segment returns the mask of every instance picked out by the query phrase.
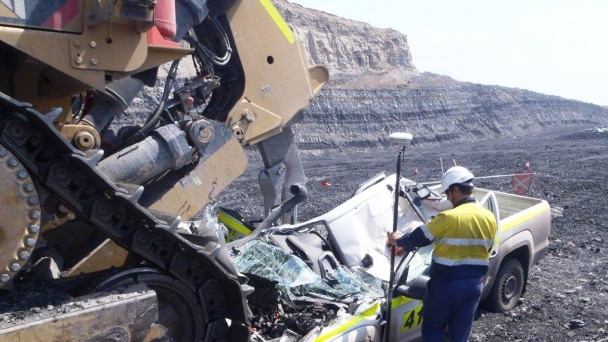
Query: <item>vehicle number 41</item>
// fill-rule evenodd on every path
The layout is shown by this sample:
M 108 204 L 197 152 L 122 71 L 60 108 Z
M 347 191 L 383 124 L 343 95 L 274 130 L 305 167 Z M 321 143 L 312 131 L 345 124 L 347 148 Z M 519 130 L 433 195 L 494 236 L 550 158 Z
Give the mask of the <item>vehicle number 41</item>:
M 405 312 L 403 316 L 403 319 L 401 327 L 401 332 L 404 332 L 421 325 L 422 321 L 422 306 L 418 306 L 418 307 L 412 310 Z

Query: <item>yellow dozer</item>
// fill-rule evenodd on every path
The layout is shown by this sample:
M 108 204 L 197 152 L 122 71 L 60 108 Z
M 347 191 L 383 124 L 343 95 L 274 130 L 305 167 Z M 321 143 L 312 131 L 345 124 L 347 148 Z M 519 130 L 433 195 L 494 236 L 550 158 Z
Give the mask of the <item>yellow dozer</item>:
M 0 0 L 0 341 L 248 341 L 250 313 L 246 296 L 251 290 L 246 278 L 236 270 L 220 240 L 208 231 L 179 229 L 180 222 L 191 219 L 244 171 L 247 165 L 245 146 L 257 144 L 265 165 L 260 181 L 266 208 L 290 196 L 289 186 L 304 183 L 304 176 L 290 125 L 299 120 L 301 111 L 329 79 L 323 66 L 309 66 L 290 28 L 269 0 Z M 30 304 L 34 292 L 41 294 Z

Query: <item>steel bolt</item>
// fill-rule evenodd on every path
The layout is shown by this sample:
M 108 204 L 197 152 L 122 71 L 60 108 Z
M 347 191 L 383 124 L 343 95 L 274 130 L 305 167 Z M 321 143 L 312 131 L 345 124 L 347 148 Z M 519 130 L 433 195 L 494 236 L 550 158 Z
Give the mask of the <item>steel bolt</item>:
M 91 58 L 91 63 L 92 65 L 96 65 L 98 64 L 98 60 L 95 58 Z
M 252 122 L 255 120 L 255 114 L 252 113 L 247 110 L 246 109 L 243 115 L 243 118 L 247 121 L 251 123 Z
M 142 229 L 135 233 L 134 240 L 140 245 L 146 246 L 152 243 L 153 239 L 151 234 L 147 231 Z
M 24 179 L 28 177 L 28 174 L 26 170 L 22 169 L 23 170 L 19 170 L 17 174 L 19 179 Z
M 69 211 L 69 210 L 64 204 L 60 203 L 57 208 L 58 211 L 63 214 L 67 214 Z
M 81 46 L 81 42 L 79 40 L 75 40 L 74 42 L 74 46 L 78 47 Z
M 10 268 L 12 271 L 17 272 L 21 269 L 21 266 L 17 263 L 13 263 Z
M 18 165 L 18 161 L 14 158 L 10 158 L 8 161 L 9 166 L 14 167 L 16 167 Z
M 3 283 L 7 283 L 10 279 L 10 276 L 7 274 L 2 274 L 0 277 L 0 281 Z
M 7 153 L 7 152 L 6 148 L 2 147 L 0 147 L 0 157 L 4 157 Z
M 65 165 L 61 164 L 56 164 L 58 165 L 53 166 L 51 170 L 51 173 L 54 178 L 61 182 L 68 180 L 71 174 L 70 175 L 70 170 Z
M 38 205 L 40 202 L 38 197 L 36 196 L 32 196 L 28 198 L 28 203 L 33 206 Z
M 36 242 L 36 240 L 32 238 L 27 238 L 25 242 L 28 247 L 32 247 L 35 246 Z
M 24 188 L 26 192 L 31 192 L 35 190 L 35 188 L 34 184 L 30 183 L 28 183 L 24 185 Z
M 35 234 L 39 232 L 40 228 L 39 226 L 34 224 L 29 227 L 29 232 L 33 234 Z
M 76 64 L 82 64 L 83 62 L 82 58 L 79 56 L 75 59 Z
M 94 204 L 94 210 L 98 215 L 106 217 L 110 216 L 113 212 L 112 207 L 108 200 L 101 200 Z
M 91 41 L 90 44 L 91 47 L 94 48 L 98 45 L 97 44 L 96 41 Z
M 17 121 L 12 121 L 7 125 L 8 131 L 8 132 L 13 138 L 20 139 L 26 136 L 27 132 L 27 130 L 21 122 Z
M 30 253 L 26 251 L 22 251 L 19 253 L 19 257 L 23 260 L 27 260 L 30 257 Z
M 237 124 L 236 124 L 231 127 L 233 133 L 237 139 L 242 139 L 245 133 L 241 126 Z
M 199 142 L 206 143 L 207 143 L 212 139 L 214 135 L 214 131 L 212 126 L 207 126 L 209 127 L 201 127 L 199 131 L 199 135 L 198 138 Z
M 95 145 L 95 140 L 94 136 L 90 132 L 84 131 L 79 131 L 74 138 L 77 147 L 84 150 L 88 150 L 94 147 Z

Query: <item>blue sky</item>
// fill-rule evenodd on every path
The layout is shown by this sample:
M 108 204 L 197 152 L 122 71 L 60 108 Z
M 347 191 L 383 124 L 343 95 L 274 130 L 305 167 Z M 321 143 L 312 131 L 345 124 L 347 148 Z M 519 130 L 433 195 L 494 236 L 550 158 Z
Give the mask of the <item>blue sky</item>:
M 512 0 L 508 1 L 488 0 L 372 0 L 287 0 L 311 8 L 317 9 L 346 18 L 366 22 L 381 28 L 393 28 L 407 35 L 415 66 L 420 70 L 447 75 L 461 81 L 521 88 L 552 95 L 608 106 L 608 0 Z

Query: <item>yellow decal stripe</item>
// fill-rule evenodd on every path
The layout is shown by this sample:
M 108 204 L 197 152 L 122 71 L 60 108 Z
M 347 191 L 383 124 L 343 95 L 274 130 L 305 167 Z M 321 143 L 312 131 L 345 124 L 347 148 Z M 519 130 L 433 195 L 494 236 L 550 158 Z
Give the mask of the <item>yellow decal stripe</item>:
M 549 210 L 549 206 L 543 202 L 542 206 L 541 204 L 534 206 L 531 210 L 527 211 L 523 214 L 522 213 L 509 217 L 501 221 L 500 230 L 505 231 L 513 228 L 531 219 L 536 216 L 546 212 Z
M 295 37 L 293 33 L 278 11 L 275 7 L 270 0 L 260 0 L 260 2 L 264 7 L 275 23 L 291 45 L 295 42 Z
M 395 298 L 394 298 L 391 303 L 392 310 L 400 306 L 405 305 L 413 300 L 413 299 L 404 296 L 400 296 Z
M 378 302 L 363 312 L 359 316 L 352 317 L 345 322 L 334 328 L 324 333 L 315 339 L 315 342 L 321 342 L 328 341 L 342 334 L 360 322 L 368 318 L 375 317 L 380 309 L 380 303 Z

